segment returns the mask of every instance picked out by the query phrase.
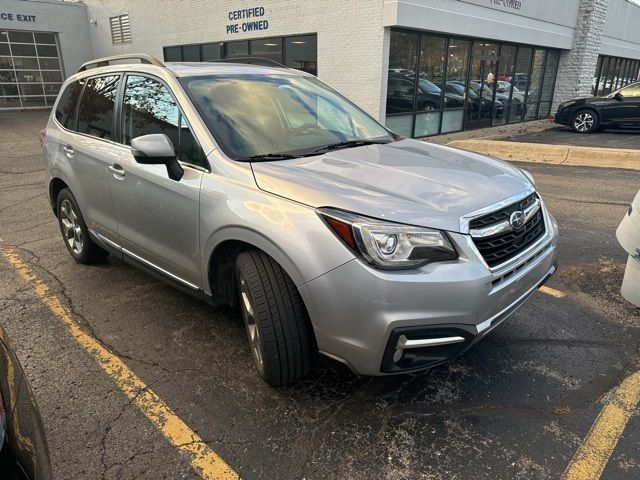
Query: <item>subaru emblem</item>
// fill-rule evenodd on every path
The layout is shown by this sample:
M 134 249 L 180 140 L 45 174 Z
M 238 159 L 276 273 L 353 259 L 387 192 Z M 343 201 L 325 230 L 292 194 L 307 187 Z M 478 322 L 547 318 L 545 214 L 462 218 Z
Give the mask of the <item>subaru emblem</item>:
M 511 214 L 511 215 L 509 219 L 510 224 L 514 230 L 518 230 L 524 227 L 526 219 L 524 212 L 520 211 L 516 211 Z

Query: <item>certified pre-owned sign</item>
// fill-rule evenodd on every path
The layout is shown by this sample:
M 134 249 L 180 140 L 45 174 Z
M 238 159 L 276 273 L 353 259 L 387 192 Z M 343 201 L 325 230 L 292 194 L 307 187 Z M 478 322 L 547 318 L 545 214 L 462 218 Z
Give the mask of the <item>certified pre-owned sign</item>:
M 489 0 L 489 3 L 495 6 L 499 6 L 516 10 L 521 10 L 523 1 L 521 0 Z
M 12 21 L 23 22 L 36 23 L 36 16 L 27 14 L 21 14 L 6 12 L 0 12 L 0 20 Z
M 232 23 L 226 25 L 226 34 L 233 34 L 243 32 L 266 30 L 269 28 L 269 23 L 267 19 L 265 19 L 265 8 L 259 5 L 258 7 L 246 8 L 238 10 L 233 10 L 228 12 L 228 18 Z

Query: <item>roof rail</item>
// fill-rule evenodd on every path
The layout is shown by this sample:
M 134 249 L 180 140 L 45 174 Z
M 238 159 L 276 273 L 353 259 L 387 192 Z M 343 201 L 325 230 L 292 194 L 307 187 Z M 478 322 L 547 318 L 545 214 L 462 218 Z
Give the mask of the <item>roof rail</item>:
M 96 59 L 85 63 L 79 68 L 78 72 L 80 72 L 93 68 L 101 67 L 110 65 L 113 62 L 130 59 L 136 59 L 140 61 L 140 63 L 149 64 L 159 66 L 164 66 L 164 64 L 154 57 L 147 54 L 122 54 Z
M 276 67 L 283 68 L 287 68 L 286 66 L 274 60 L 266 58 L 260 57 L 254 57 L 246 56 L 244 57 L 236 57 L 214 60 L 211 62 L 234 63 L 251 64 L 255 65 Z

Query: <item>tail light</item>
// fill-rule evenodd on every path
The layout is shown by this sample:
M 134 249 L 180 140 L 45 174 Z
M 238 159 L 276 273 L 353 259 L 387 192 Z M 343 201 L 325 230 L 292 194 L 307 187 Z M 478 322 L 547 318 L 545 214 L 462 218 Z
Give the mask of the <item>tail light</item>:
M 39 131 L 39 141 L 42 147 L 46 142 L 47 134 L 47 130 L 45 129 L 43 129 Z

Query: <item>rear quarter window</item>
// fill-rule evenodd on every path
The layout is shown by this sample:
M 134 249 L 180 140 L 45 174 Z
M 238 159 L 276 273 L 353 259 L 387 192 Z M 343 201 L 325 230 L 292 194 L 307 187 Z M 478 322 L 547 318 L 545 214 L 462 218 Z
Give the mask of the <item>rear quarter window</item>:
M 74 129 L 75 119 L 75 113 L 77 102 L 81 92 L 82 85 L 79 81 L 75 81 L 67 85 L 67 86 L 61 94 L 55 110 L 55 117 L 61 125 L 68 129 Z

